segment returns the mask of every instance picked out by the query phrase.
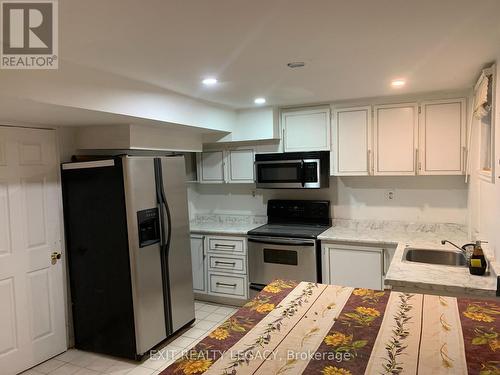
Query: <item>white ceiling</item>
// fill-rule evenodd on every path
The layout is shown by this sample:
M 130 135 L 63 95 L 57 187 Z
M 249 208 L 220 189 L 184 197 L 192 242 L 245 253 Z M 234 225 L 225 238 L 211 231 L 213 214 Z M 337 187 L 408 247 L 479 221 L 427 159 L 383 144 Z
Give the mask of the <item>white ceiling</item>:
M 121 75 L 128 78 L 235 108 L 253 107 L 253 98 L 264 95 L 271 105 L 289 105 L 357 98 L 466 88 L 472 85 L 480 69 L 498 55 L 500 36 L 500 0 L 301 0 L 64 0 L 59 2 L 61 65 L 68 61 Z M 221 81 L 216 87 L 201 87 L 201 78 L 214 75 Z M 389 86 L 392 78 L 407 78 L 407 86 L 397 91 Z M 306 67 L 293 71 L 285 65 L 291 61 L 306 61 Z

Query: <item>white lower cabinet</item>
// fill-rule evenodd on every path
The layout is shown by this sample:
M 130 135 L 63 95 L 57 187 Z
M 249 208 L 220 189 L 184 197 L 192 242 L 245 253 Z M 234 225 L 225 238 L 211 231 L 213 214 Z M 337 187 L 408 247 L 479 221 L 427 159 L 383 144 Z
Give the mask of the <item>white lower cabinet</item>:
M 210 271 L 229 271 L 237 273 L 241 273 L 246 274 L 246 264 L 245 260 L 241 257 L 222 256 L 220 255 L 210 254 L 208 260 L 208 266 Z
M 209 294 L 223 296 L 234 298 L 246 298 L 247 294 L 246 288 L 248 288 L 246 276 L 240 275 L 229 275 L 221 273 L 215 273 L 209 272 Z
M 322 263 L 323 283 L 337 285 L 378 290 L 384 290 L 384 277 L 389 264 L 391 251 L 385 248 L 378 247 L 367 245 L 336 244 L 326 243 L 322 245 Z
M 200 235 L 191 234 L 191 248 L 193 268 L 193 288 L 198 297 L 203 296 L 208 300 L 212 297 L 247 299 L 248 295 L 247 241 L 245 237 L 234 236 Z
M 205 247 L 205 236 L 201 235 L 191 235 L 191 256 L 192 264 L 193 286 L 193 291 L 200 293 L 206 293 L 207 291 L 206 274 L 207 276 L 207 267 Z

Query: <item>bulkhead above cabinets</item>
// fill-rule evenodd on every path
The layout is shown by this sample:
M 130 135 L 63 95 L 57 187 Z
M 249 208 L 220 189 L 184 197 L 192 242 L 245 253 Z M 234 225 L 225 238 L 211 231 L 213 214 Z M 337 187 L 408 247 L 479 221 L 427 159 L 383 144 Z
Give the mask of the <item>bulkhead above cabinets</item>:
M 279 141 L 280 137 L 279 126 L 279 109 L 276 107 L 264 107 L 260 108 L 244 109 L 236 111 L 236 112 L 231 134 L 218 132 L 204 135 L 203 144 L 225 143 L 238 142 L 252 142 L 275 141 Z
M 449 99 L 341 108 L 334 108 L 333 113 L 332 129 L 331 176 L 367 176 L 376 175 L 380 176 L 431 175 L 464 175 L 466 159 L 466 98 Z

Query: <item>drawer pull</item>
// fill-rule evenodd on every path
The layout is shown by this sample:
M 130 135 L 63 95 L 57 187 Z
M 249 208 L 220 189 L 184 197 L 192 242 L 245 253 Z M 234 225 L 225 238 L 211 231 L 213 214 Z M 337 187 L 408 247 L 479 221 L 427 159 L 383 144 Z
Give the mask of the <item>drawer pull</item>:
M 229 248 L 233 249 L 237 246 L 235 245 L 219 244 L 218 244 L 213 245 L 217 248 L 218 247 L 225 248 Z
M 235 262 L 231 262 L 219 261 L 215 261 L 215 264 L 223 264 L 235 266 L 236 264 Z
M 223 282 L 216 282 L 216 286 L 228 287 L 235 288 L 237 287 L 237 284 L 221 283 Z

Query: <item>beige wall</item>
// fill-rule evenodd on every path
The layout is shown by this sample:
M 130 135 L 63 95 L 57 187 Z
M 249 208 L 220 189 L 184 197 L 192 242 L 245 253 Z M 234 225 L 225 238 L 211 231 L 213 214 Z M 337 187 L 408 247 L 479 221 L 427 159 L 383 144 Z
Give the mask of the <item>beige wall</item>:
M 310 190 L 257 190 L 251 185 L 225 184 L 221 185 L 207 184 L 194 184 L 189 187 L 190 207 L 190 214 L 203 213 L 265 215 L 267 199 L 327 199 L 331 201 L 333 217 L 351 219 L 398 220 L 420 222 L 444 222 L 465 224 L 467 216 L 467 187 L 462 176 L 379 177 L 330 177 L 330 189 Z M 396 195 L 392 201 L 387 198 L 388 191 L 393 191 Z

